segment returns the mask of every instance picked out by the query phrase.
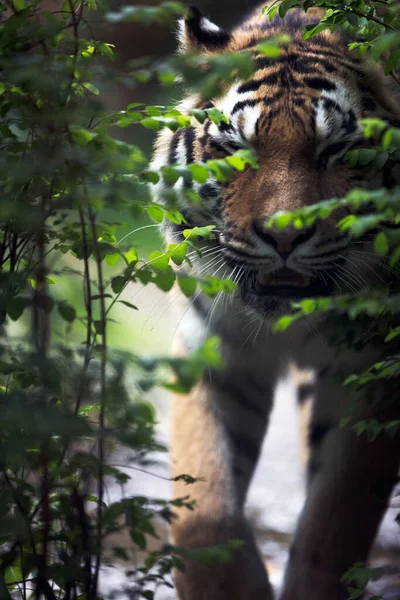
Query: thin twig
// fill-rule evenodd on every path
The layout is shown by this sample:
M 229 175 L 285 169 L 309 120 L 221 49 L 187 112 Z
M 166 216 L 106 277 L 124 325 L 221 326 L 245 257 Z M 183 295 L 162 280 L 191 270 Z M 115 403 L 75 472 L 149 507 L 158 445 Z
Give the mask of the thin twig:
M 84 296 L 87 319 L 86 326 L 86 340 L 84 361 L 77 396 L 75 408 L 75 414 L 77 414 L 79 410 L 83 392 L 86 372 L 90 361 L 92 348 L 92 301 L 90 275 L 89 260 L 89 253 L 87 241 L 87 234 L 84 214 L 81 208 L 79 212 L 81 225 L 82 237 L 84 272 Z
M 104 454 L 104 434 L 106 395 L 106 360 L 107 348 L 106 325 L 106 311 L 104 295 L 104 286 L 101 259 L 98 244 L 95 215 L 89 205 L 88 211 L 93 241 L 94 253 L 97 269 L 100 309 L 100 315 L 102 346 L 102 352 L 100 372 L 100 389 L 99 432 L 98 452 L 99 458 L 98 481 L 97 516 L 96 547 L 97 553 L 94 573 L 90 593 L 87 600 L 96 600 L 97 595 L 98 581 L 102 555 L 102 531 L 103 509 L 104 487 L 104 475 L 103 470 L 105 457 Z

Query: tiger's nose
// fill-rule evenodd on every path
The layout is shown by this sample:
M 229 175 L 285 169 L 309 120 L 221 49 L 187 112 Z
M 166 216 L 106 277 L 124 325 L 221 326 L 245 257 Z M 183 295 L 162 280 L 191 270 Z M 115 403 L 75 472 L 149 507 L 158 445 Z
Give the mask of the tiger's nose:
M 264 223 L 255 222 L 254 225 L 254 230 L 257 236 L 265 243 L 271 246 L 280 254 L 282 258 L 286 258 L 295 248 L 311 239 L 316 230 L 316 226 L 299 229 L 289 226 L 281 230 L 266 227 Z

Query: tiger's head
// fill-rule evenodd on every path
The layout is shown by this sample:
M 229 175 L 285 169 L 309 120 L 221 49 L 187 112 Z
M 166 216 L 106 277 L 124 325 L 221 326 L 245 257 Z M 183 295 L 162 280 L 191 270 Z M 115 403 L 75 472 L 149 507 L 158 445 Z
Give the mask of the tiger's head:
M 347 151 L 364 138 L 358 120 L 373 116 L 395 121 L 400 117 L 399 103 L 378 67 L 351 56 L 341 35 L 326 31 L 306 41 L 302 40 L 301 26 L 314 21 L 322 15 L 317 11 L 294 11 L 283 19 L 275 16 L 271 23 L 266 16 L 261 16 L 261 6 L 248 20 L 229 33 L 208 20 L 196 9 L 192 7 L 190 17 L 180 23 L 180 46 L 185 49 L 196 47 L 203 52 L 222 53 L 254 48 L 266 38 L 288 32 L 291 40 L 275 60 L 256 53 L 256 70 L 249 81 L 237 81 L 218 98 L 190 97 L 183 102 L 183 107 L 200 108 L 214 106 L 229 117 L 229 124 L 222 122 L 217 126 L 209 120 L 174 133 L 165 130 L 159 137 L 154 163 L 157 167 L 173 163 L 190 163 L 228 155 L 240 148 L 251 149 L 257 157 L 260 168 L 237 171 L 229 182 L 222 184 L 212 180 L 203 185 L 193 184 L 204 200 L 199 208 L 184 204 L 182 211 L 189 226 L 215 223 L 217 237 L 210 244 L 209 256 L 204 251 L 200 273 L 229 277 L 238 284 L 242 301 L 260 314 L 271 315 L 287 310 L 290 300 L 330 294 L 334 289 L 355 291 L 376 281 L 375 260 L 368 240 L 352 241 L 335 226 L 344 213 L 338 212 L 306 229 L 286 228 L 280 231 L 265 224 L 276 211 L 289 211 L 334 197 L 341 197 L 354 187 L 373 185 L 362 173 L 347 166 L 343 159 Z M 187 184 L 178 180 L 176 189 Z M 382 176 L 391 176 L 383 171 Z

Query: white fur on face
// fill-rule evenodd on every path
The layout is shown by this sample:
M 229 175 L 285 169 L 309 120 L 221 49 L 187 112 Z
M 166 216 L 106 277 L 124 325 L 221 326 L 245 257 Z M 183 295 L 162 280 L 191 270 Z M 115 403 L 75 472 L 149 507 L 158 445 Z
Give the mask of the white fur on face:
M 336 90 L 324 90 L 319 99 L 316 108 L 316 126 L 319 142 L 316 155 L 319 156 L 324 149 L 335 143 L 345 143 L 346 145 L 339 153 L 339 155 L 344 155 L 354 142 L 358 140 L 362 135 L 362 129 L 358 125 L 356 130 L 347 133 L 345 123 L 346 116 L 351 110 L 357 119 L 361 116 L 357 110 L 359 102 L 355 91 L 342 84 L 335 82 L 336 86 Z M 325 105 L 325 99 L 331 100 L 341 109 L 339 110 L 334 107 L 327 108 Z M 332 155 L 329 160 L 327 166 L 329 166 L 337 159 L 337 155 Z
M 211 136 L 218 142 L 222 144 L 231 142 L 240 146 L 247 147 L 251 146 L 251 142 L 255 134 L 257 121 L 261 113 L 260 106 L 244 106 L 239 110 L 232 114 L 237 104 L 247 100 L 251 100 L 254 94 L 252 91 L 240 93 L 238 91 L 241 83 L 232 86 L 225 96 L 216 102 L 215 105 L 219 110 L 229 117 L 233 129 L 227 131 L 221 132 L 217 126 L 213 125 L 210 129 Z M 242 135 L 239 129 L 239 116 L 242 124 Z

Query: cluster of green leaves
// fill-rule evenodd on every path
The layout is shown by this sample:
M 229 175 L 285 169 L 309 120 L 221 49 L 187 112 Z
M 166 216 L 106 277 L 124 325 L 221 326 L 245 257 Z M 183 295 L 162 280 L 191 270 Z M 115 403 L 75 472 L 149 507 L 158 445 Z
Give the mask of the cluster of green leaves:
M 358 562 L 343 576 L 342 581 L 346 584 L 348 584 L 348 600 L 355 600 L 363 597 L 367 593 L 370 600 L 384 600 L 384 597 L 380 595 L 378 596 L 370 594 L 366 589 L 369 582 L 378 580 L 387 575 L 398 575 L 398 567 L 367 567 L 363 562 Z
M 0 325 L 4 334 L 0 347 L 0 597 L 8 599 L 15 590 L 23 598 L 99 600 L 98 575 L 108 537 L 125 529 L 138 549 L 146 550 L 148 536 L 156 537 L 155 518 L 170 522 L 176 507 L 194 508 L 187 496 L 168 502 L 135 495 L 116 502 L 108 502 L 105 491 L 107 478 L 124 485 L 130 477 L 111 461 L 113 447 L 123 445 L 128 449 L 133 463 L 146 464 L 152 452 L 163 450 L 155 436 L 156 413 L 144 394 L 159 384 L 177 392 L 188 392 L 206 368 L 220 368 L 218 340 L 210 339 L 192 355 L 184 358 L 156 357 L 151 359 L 113 349 L 108 338 L 113 312 L 119 302 L 134 311 L 136 306 L 124 299 L 123 292 L 130 283 L 155 286 L 166 293 L 176 283 L 187 297 L 201 290 L 210 295 L 235 291 L 232 282 L 190 274 L 179 266 L 191 266 L 193 257 L 202 252 L 203 240 L 213 238 L 213 226 L 186 229 L 173 186 L 178 179 L 203 183 L 210 177 L 224 182 L 237 170 L 257 165 L 251 153 L 243 150 L 225 158 L 149 171 L 147 158 L 138 145 L 125 143 L 110 135 L 109 126 L 179 129 L 207 119 L 218 124 L 227 117 L 215 108 L 198 110 L 132 103 L 123 111 L 105 112 L 100 95 L 113 80 L 113 45 L 92 39 L 88 18 L 97 5 L 93 0 L 66 0 L 59 9 L 38 0 L 14 0 L 0 4 L 0 183 L 1 197 L 0 232 Z M 187 555 L 183 549 L 169 546 L 149 554 L 145 564 L 132 572 L 137 596 L 150 599 L 174 567 L 183 568 L 182 557 L 204 561 L 229 560 L 235 544 Z M 200 84 L 215 88 L 222 78 L 247 77 L 253 67 L 252 56 L 247 53 L 206 62 L 194 54 L 154 68 L 164 85 L 186 74 L 198 83 L 199 65 L 205 74 Z M 134 223 L 144 216 L 159 224 L 165 218 L 182 225 L 183 241 L 144 257 L 135 243 L 135 230 L 117 242 L 117 230 L 127 226 L 120 214 L 129 213 Z M 152 7 L 130 7 L 122 12 L 123 19 L 147 23 L 170 23 L 185 10 L 179 3 L 167 2 Z M 82 282 L 81 297 L 66 299 L 63 289 L 63 278 L 70 275 Z M 148 185 L 163 180 L 166 204 L 153 203 Z M 112 549 L 114 559 L 131 561 L 126 549 L 118 546 Z M 79 348 L 67 337 L 72 328 L 79 333 Z M 274 54 L 274 45 L 266 44 L 264 52 Z M 188 200 L 198 202 L 199 198 L 188 190 Z M 109 14 L 109 20 L 119 21 L 121 17 Z M 186 473 L 186 483 L 195 481 Z
M 267 224 L 281 230 L 288 226 L 298 228 L 309 227 L 318 219 L 327 219 L 336 211 L 343 215 L 337 226 L 341 232 L 366 245 L 365 266 L 382 275 L 378 286 L 371 289 L 368 285 L 360 286 L 360 279 L 347 280 L 347 292 L 331 297 L 306 299 L 293 304 L 293 312 L 280 318 L 275 325 L 275 331 L 283 331 L 301 319 L 317 319 L 338 355 L 350 348 L 359 351 L 372 346 L 381 360 L 352 375 L 343 374 L 343 382 L 352 394 L 348 414 L 342 418 L 341 426 L 351 428 L 356 435 L 363 436 L 372 441 L 382 434 L 393 438 L 400 435 L 400 420 L 388 420 L 390 415 L 397 416 L 393 408 L 398 400 L 398 385 L 400 373 L 400 316 L 399 312 L 400 238 L 400 187 L 386 187 L 381 170 L 386 169 L 398 177 L 400 170 L 400 130 L 395 125 L 376 118 L 369 118 L 359 122 L 364 131 L 365 143 L 347 153 L 345 159 L 349 166 L 367 174 L 370 179 L 380 182 L 380 188 L 371 190 L 354 189 L 343 198 L 335 198 L 293 211 L 276 213 Z M 400 94 L 400 4 L 394 1 L 352 0 L 344 2 L 329 0 L 278 0 L 264 9 L 271 20 L 277 12 L 282 16 L 295 7 L 325 9 L 325 15 L 314 23 L 304 26 L 303 39 L 308 39 L 327 29 L 345 31 L 351 40 L 348 46 L 353 55 L 381 62 L 386 75 L 391 76 L 394 93 Z M 348 586 L 349 600 L 364 597 L 368 581 L 380 578 L 388 569 L 370 569 L 358 563 L 342 579 Z M 374 407 L 368 420 L 360 408 L 365 399 L 370 399 L 370 407 Z
M 154 78 L 164 86 L 172 86 L 183 81 L 186 85 L 201 91 L 204 96 L 210 98 L 219 96 L 237 79 L 247 80 L 256 70 L 255 56 L 262 55 L 271 58 L 279 58 L 282 47 L 288 44 L 290 37 L 286 34 L 281 34 L 267 39 L 248 50 L 229 53 L 206 53 L 191 51 L 181 53 L 165 61 L 159 61 L 154 64 L 142 57 L 137 61 L 132 61 L 129 75 L 132 79 L 142 83 L 148 83 Z M 108 18 L 113 22 L 127 22 L 138 19 L 142 11 L 146 14 L 146 20 L 150 22 L 159 21 L 166 9 L 171 3 L 165 3 L 158 7 L 124 7 L 120 12 L 109 13 Z M 173 14 L 177 14 L 181 11 L 185 12 L 186 8 L 173 3 L 175 7 Z M 190 111 L 194 116 L 200 115 L 205 111 Z M 146 125 L 157 130 L 157 126 L 148 121 Z
M 400 37 L 398 29 L 398 18 L 400 10 L 398 3 L 394 0 L 388 0 L 384 2 L 365 0 L 351 0 L 344 2 L 333 0 L 306 0 L 302 2 L 298 0 L 277 0 L 264 10 L 271 20 L 277 11 L 282 18 L 288 11 L 296 7 L 301 7 L 305 11 L 316 6 L 326 10 L 324 17 L 314 24 L 306 25 L 304 29 L 303 39 L 307 39 L 327 29 L 333 31 L 340 29 L 346 32 L 353 41 L 349 45 L 349 50 L 356 50 L 360 56 L 370 55 L 374 60 L 380 60 L 385 54 L 385 74 L 392 74 L 395 78 L 398 71 L 400 56 Z

